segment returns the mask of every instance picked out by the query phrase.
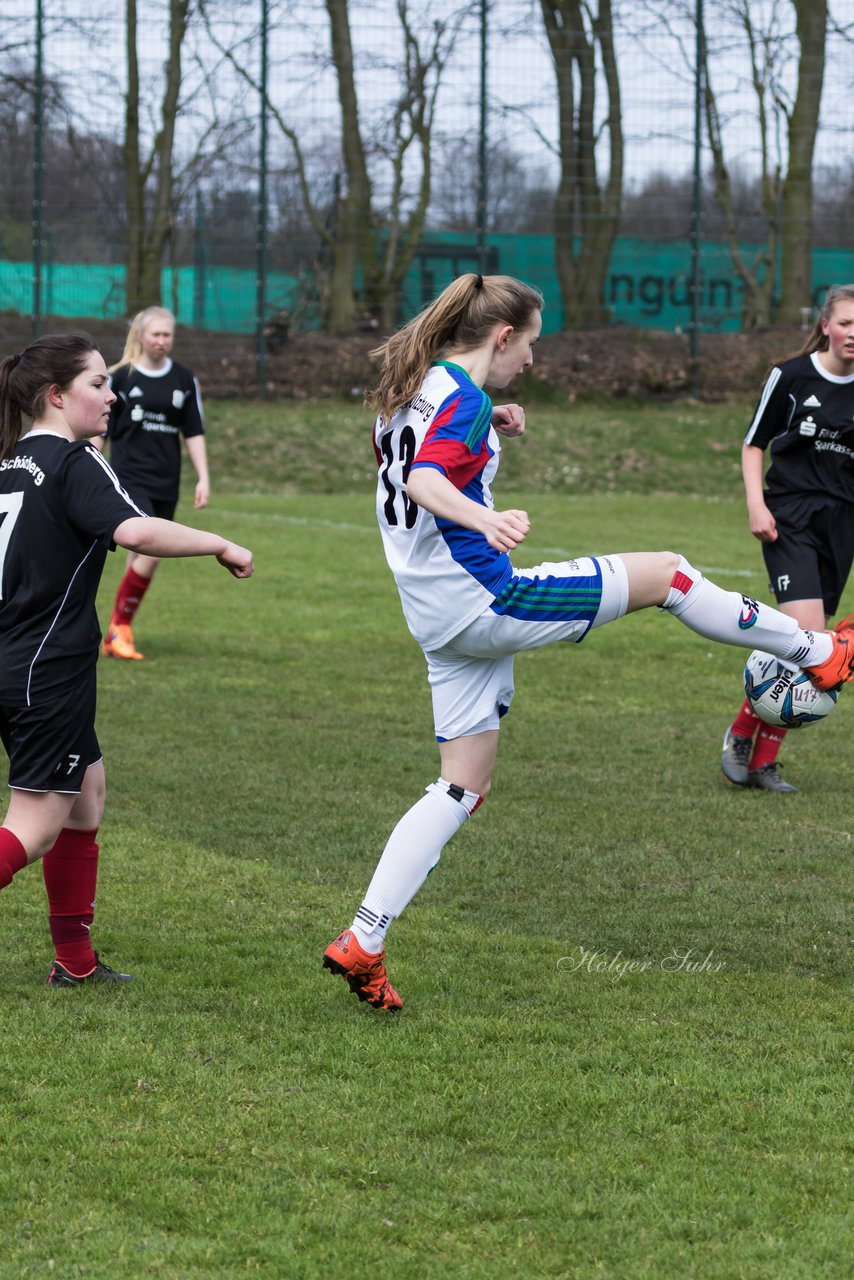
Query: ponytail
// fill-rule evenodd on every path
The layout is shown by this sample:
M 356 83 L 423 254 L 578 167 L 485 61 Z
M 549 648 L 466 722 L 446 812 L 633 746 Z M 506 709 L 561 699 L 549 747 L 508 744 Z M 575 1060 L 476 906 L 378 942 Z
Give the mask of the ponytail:
M 543 296 L 535 289 L 509 276 L 487 276 L 471 273 L 457 278 L 428 306 L 371 354 L 382 361 L 382 370 L 376 387 L 366 393 L 367 403 L 388 423 L 395 412 L 414 398 L 430 367 L 444 350 L 451 348 L 466 351 L 474 349 L 484 341 L 495 325 L 507 324 L 516 329 L 525 327 L 534 312 L 543 308 Z

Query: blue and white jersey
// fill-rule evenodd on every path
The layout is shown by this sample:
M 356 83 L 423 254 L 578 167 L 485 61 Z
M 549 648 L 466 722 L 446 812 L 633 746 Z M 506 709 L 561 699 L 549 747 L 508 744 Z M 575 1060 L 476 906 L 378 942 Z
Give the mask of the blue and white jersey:
M 492 548 L 483 535 L 433 515 L 419 507 L 408 497 L 405 484 L 412 468 L 435 467 L 459 490 L 477 504 L 493 509 L 491 485 L 499 464 L 500 444 L 491 424 L 493 407 L 489 398 L 461 367 L 442 361 L 431 367 L 418 394 L 387 423 L 379 417 L 374 428 L 374 445 L 378 462 L 377 513 L 385 554 L 398 588 L 407 624 L 413 636 L 426 651 L 441 648 L 485 610 L 514 575 L 508 555 Z

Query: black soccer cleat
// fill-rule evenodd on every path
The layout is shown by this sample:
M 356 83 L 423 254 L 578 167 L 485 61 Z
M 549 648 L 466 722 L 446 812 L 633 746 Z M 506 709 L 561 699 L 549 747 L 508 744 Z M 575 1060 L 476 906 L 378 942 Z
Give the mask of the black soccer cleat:
M 133 981 L 133 976 L 119 972 L 102 963 L 96 952 L 95 957 L 96 963 L 94 969 L 88 974 L 81 976 L 76 976 L 69 972 L 62 964 L 55 960 L 52 965 L 46 981 L 47 986 L 62 987 L 76 987 L 93 982 L 126 983 Z
M 772 762 L 757 770 L 750 771 L 748 785 L 752 788 L 765 790 L 780 793 L 797 793 L 799 789 L 782 778 L 779 773 L 777 764 Z
M 734 785 L 744 787 L 749 786 L 749 765 L 753 742 L 752 738 L 734 734 L 731 725 L 726 731 L 724 736 L 721 763 L 722 770 L 727 780 Z

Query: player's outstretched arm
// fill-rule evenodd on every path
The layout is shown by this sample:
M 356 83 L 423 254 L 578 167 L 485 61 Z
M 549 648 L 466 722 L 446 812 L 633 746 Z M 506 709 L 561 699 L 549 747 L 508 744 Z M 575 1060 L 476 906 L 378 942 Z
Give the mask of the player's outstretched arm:
M 216 534 L 154 517 L 131 517 L 120 524 L 113 533 L 114 541 L 120 546 L 137 553 L 160 558 L 168 558 L 212 555 L 237 578 L 249 578 L 255 570 L 251 551 Z

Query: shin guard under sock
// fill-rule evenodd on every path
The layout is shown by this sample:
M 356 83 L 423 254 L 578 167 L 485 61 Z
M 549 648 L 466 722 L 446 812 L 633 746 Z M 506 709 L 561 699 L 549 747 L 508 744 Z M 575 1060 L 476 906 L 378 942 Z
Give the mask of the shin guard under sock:
M 400 820 L 391 835 L 351 928 L 361 946 L 367 951 L 376 952 L 382 949 L 385 934 L 392 920 L 401 914 L 437 864 L 444 846 L 480 804 L 482 797 L 441 779 L 427 788 L 427 793 Z
M 145 593 L 151 582 L 151 578 L 140 575 L 130 566 L 126 571 L 120 583 L 113 608 L 112 621 L 118 625 L 129 625 L 132 621 Z
M 43 875 L 49 903 L 49 924 L 58 962 L 76 976 L 84 976 L 93 970 L 96 962 L 90 934 L 94 911 L 99 847 L 95 842 L 96 830 L 83 831 L 64 827 L 52 848 L 42 860 Z
M 826 660 L 832 651 L 833 642 L 827 633 L 810 631 L 800 628 L 796 620 L 769 606 L 736 592 L 726 591 L 707 579 L 681 556 L 669 592 L 661 608 L 671 613 L 692 630 L 706 638 L 723 643 L 764 651 L 802 666 L 816 665 Z
M 11 882 L 15 874 L 27 865 L 28 857 L 23 845 L 16 835 L 6 827 L 0 827 L 0 889 L 7 887 Z

